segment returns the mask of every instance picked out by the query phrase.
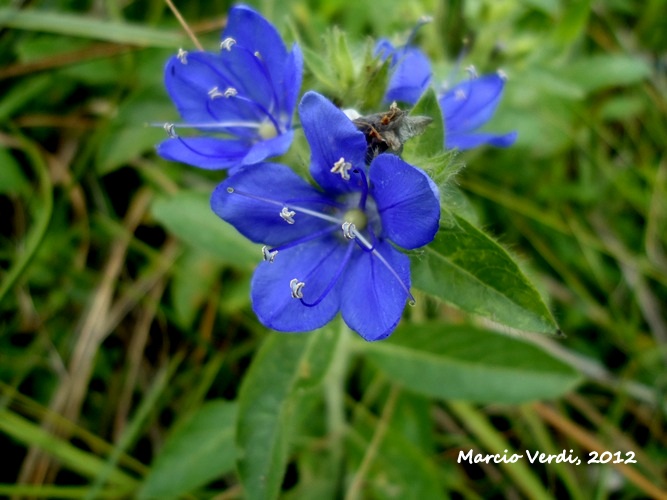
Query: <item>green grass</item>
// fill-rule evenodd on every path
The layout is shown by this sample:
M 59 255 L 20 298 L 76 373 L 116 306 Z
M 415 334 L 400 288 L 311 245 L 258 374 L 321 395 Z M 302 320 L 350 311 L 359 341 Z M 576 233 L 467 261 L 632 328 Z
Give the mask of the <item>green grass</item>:
M 519 130 L 517 145 L 505 150 L 483 148 L 458 155 L 454 161 L 463 165 L 444 204 L 455 205 L 502 244 L 546 300 L 566 339 L 547 338 L 503 327 L 420 293 L 392 339 L 376 346 L 364 344 L 337 322 L 309 335 L 283 337 L 260 326 L 249 304 L 249 280 L 260 253 L 207 210 L 206 197 L 224 174 L 166 162 L 153 152 L 165 131 L 147 124 L 178 119 L 161 81 L 166 57 L 192 45 L 163 1 L 115 2 L 56 0 L 49 2 L 11 2 L 0 8 L 0 446 L 11 463 L 0 472 L 0 496 L 47 498 L 266 498 L 278 493 L 283 498 L 505 498 L 666 498 L 667 284 L 667 102 L 665 2 L 566 0 L 330 2 L 265 0 L 251 3 L 276 23 L 284 37 L 308 48 L 303 91 L 314 87 L 345 106 L 371 105 L 379 99 L 349 67 L 349 59 L 362 60 L 370 36 L 403 40 L 422 13 L 435 16 L 416 39 L 433 60 L 438 80 L 451 76 L 464 36 L 470 40 L 462 65 L 475 64 L 481 74 L 501 68 L 510 76 L 504 98 L 489 130 Z M 177 2 L 204 47 L 215 50 L 229 3 Z M 459 450 L 485 454 L 572 451 L 584 464 L 457 464 Z M 585 464 L 591 452 L 633 453 L 636 464 Z M 308 165 L 308 151 L 302 136 L 284 160 L 300 170 Z M 515 337 L 497 335 L 498 352 L 484 351 L 489 329 Z M 448 301 L 447 283 L 437 282 L 428 292 Z

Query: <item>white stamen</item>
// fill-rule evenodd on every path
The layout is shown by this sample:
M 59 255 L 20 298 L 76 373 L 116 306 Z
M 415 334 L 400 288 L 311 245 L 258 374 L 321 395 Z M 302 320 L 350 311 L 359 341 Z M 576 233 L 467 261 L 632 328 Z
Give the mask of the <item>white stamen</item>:
M 178 136 L 176 132 L 175 131 L 175 125 L 172 123 L 166 123 L 162 126 L 167 133 L 170 138 L 177 138 Z
M 235 88 L 231 87 L 228 87 L 224 92 L 224 94 L 223 94 L 225 98 L 229 98 L 237 95 L 239 93 L 238 92 Z
M 260 52 L 259 51 L 255 51 L 254 54 L 254 56 L 261 60 L 262 60 L 262 57 Z
M 231 51 L 232 46 L 237 43 L 235 39 L 231 37 L 228 37 L 223 40 L 222 41 L 220 45 L 220 49 L 223 50 Z
M 352 164 L 350 162 L 346 162 L 342 156 L 338 161 L 334 163 L 334 165 L 330 171 L 332 173 L 341 175 L 342 179 L 346 181 L 350 179 L 349 171 L 352 167 Z
M 418 23 L 420 25 L 429 23 L 433 21 L 433 16 L 427 15 L 423 15 L 419 18 Z
M 466 72 L 469 74 L 469 78 L 472 79 L 474 79 L 478 77 L 478 74 L 476 69 L 474 65 L 469 65 L 469 66 L 465 68 Z
M 278 252 L 277 250 L 272 251 L 271 252 L 265 244 L 262 248 L 263 259 L 264 261 L 268 261 L 269 263 L 273 263 L 276 256 Z
M 351 240 L 355 238 L 358 233 L 355 224 L 351 222 L 345 221 L 342 225 L 343 235 L 346 239 Z
M 187 64 L 187 56 L 188 52 L 181 48 L 178 49 L 177 56 L 176 56 L 182 64 Z
M 508 76 L 506 72 L 501 69 L 499 69 L 498 71 L 497 69 L 497 74 L 503 81 L 507 81 L 508 80 Z
M 455 100 L 459 101 L 467 99 L 467 95 L 465 91 L 461 89 L 457 89 L 455 92 Z
M 302 290 L 305 285 L 305 282 L 303 282 L 297 281 L 299 280 L 295 278 L 290 281 L 290 286 L 291 294 L 292 298 L 298 299 L 302 299 L 303 295 Z
M 216 98 L 225 96 L 226 95 L 221 92 L 220 92 L 218 87 L 216 86 L 214 87 L 208 91 L 208 94 L 211 99 L 215 99 Z
M 284 220 L 289 224 L 293 224 L 295 223 L 294 218 L 293 218 L 296 213 L 295 212 L 288 209 L 288 207 L 283 207 L 280 213 L 280 217 Z

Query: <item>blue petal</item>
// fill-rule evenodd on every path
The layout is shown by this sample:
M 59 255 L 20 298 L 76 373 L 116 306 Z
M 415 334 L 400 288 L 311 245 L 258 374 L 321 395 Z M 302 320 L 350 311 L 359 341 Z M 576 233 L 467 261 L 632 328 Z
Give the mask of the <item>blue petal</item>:
M 285 60 L 287 56 L 286 48 L 276 28 L 257 12 L 247 6 L 236 6 L 230 10 L 227 25 L 222 35 L 223 39 L 230 37 L 234 39 L 238 45 L 252 53 L 259 52 L 261 59 L 266 65 L 273 81 L 282 82 L 285 69 Z
M 395 64 L 394 57 L 396 50 L 392 43 L 386 39 L 382 38 L 377 41 L 375 48 L 374 54 L 379 57 L 381 61 L 385 61 L 387 58 L 391 58 L 390 65 L 392 66 Z
M 237 88 L 238 93 L 244 94 L 247 85 L 236 78 L 231 78 L 229 70 L 225 66 L 221 55 L 204 52 L 188 53 L 185 64 L 175 57 L 170 58 L 165 69 L 165 84 L 169 94 L 183 119 L 187 122 L 193 124 L 245 121 L 255 122 L 264 120 L 265 116 L 259 113 L 258 108 L 238 99 L 228 99 L 223 97 L 212 99 L 208 92 L 217 87 L 220 93 L 231 87 Z M 248 83 L 252 89 L 254 77 L 250 77 Z
M 334 237 L 330 236 L 322 239 L 302 244 L 279 253 L 273 263 L 265 262 L 260 263 L 253 276 L 251 283 L 251 298 L 253 308 L 261 323 L 268 327 L 279 331 L 294 332 L 309 331 L 320 327 L 329 322 L 336 314 L 340 307 L 340 280 L 317 306 L 307 308 L 300 300 L 292 298 L 290 288 L 290 281 L 295 278 L 306 283 L 302 290 L 305 301 L 314 302 L 335 276 L 345 255 L 346 246 L 342 244 Z
M 421 170 L 410 165 L 394 155 L 383 154 L 374 159 L 370 168 L 371 194 L 376 202 L 382 225 L 382 234 L 401 247 L 408 249 L 418 248 L 432 241 L 439 227 L 440 210 L 438 189 L 428 175 Z
M 439 100 L 443 114 L 447 131 L 452 132 L 466 132 L 476 129 L 488 121 L 492 116 L 501 98 L 505 80 L 495 73 L 466 81 L 447 91 Z
M 432 73 L 429 60 L 425 54 L 419 49 L 414 47 L 407 46 L 402 49 L 395 52 L 394 59 L 395 63 L 384 99 L 388 102 L 396 101 L 403 102 L 413 105 L 417 102 L 430 83 Z
M 204 137 L 178 138 L 168 138 L 157 146 L 157 153 L 162 157 L 168 160 L 181 162 L 200 168 L 212 170 L 225 169 L 237 166 L 249 150 L 249 146 L 245 141 Z
M 459 133 L 451 134 L 446 136 L 446 149 L 454 149 L 467 150 L 484 144 L 488 144 L 497 147 L 509 147 L 514 143 L 518 134 L 514 131 L 506 134 L 476 133 Z
M 291 200 L 294 205 L 306 205 L 306 203 L 298 203 L 293 200 L 315 200 L 308 203 L 308 208 L 321 209 L 323 205 L 318 200 L 326 202 L 326 198 L 288 167 L 280 164 L 262 163 L 241 169 L 217 186 L 211 197 L 211 208 L 221 218 L 231 224 L 241 233 L 254 242 L 276 246 L 305 237 L 332 225 L 330 223 L 303 213 L 298 213 L 294 216 L 295 224 L 289 224 L 280 217 L 281 209 Z M 228 192 L 229 188 L 234 189 L 232 193 Z
M 394 330 L 400 319 L 407 299 L 406 292 L 397 279 L 380 260 L 369 252 L 360 251 L 355 255 L 346 271 L 344 285 L 341 291 L 341 309 L 343 318 L 347 325 L 358 333 L 367 341 L 375 341 L 386 337 Z M 395 249 L 387 242 L 377 244 L 377 249 L 407 287 L 410 287 L 410 265 L 409 258 Z
M 301 86 L 303 70 L 303 56 L 300 47 L 295 43 L 285 63 L 285 69 L 284 78 L 282 84 L 282 110 L 288 114 L 286 123 L 291 124 L 293 113 Z
M 345 192 L 356 191 L 360 189 L 352 180 L 344 181 L 339 174 L 331 173 L 331 169 L 340 158 L 351 163 L 353 168 L 365 169 L 365 157 L 367 144 L 364 134 L 358 130 L 348 117 L 323 96 L 310 90 L 303 97 L 299 106 L 299 112 L 304 132 L 311 149 L 311 161 L 310 170 L 311 174 L 316 181 L 326 192 Z
M 252 165 L 263 161 L 268 158 L 281 155 L 287 152 L 294 136 L 294 132 L 291 130 L 274 138 L 260 141 L 252 145 L 252 146 L 242 161 L 242 165 Z

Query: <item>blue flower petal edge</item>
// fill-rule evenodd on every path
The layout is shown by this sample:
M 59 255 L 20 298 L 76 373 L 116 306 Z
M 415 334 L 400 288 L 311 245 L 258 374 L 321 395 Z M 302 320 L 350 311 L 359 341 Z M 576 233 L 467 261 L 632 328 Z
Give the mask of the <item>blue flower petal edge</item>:
M 220 52 L 181 52 L 168 60 L 165 69 L 165 86 L 184 123 L 164 125 L 171 137 L 157 146 L 157 153 L 167 159 L 206 169 L 229 169 L 258 163 L 286 152 L 293 140 L 292 118 L 302 80 L 303 60 L 299 47 L 295 44 L 289 53 L 276 29 L 257 12 L 246 6 L 236 6 L 230 10 L 227 26 L 223 32 Z M 189 129 L 201 135 L 181 134 L 180 129 Z
M 260 321 L 267 327 L 284 332 L 308 331 L 323 326 L 340 312 L 346 324 L 369 342 L 389 336 L 400 320 L 406 301 L 414 300 L 410 292 L 410 259 L 397 248 L 415 249 L 432 241 L 439 227 L 440 207 L 437 187 L 423 171 L 390 154 L 382 154 L 374 158 L 370 166 L 365 165 L 366 144 L 363 133 L 347 126 L 349 119 L 322 95 L 308 91 L 299 105 L 301 121 L 311 148 L 311 173 L 322 189 L 312 186 L 283 165 L 264 163 L 256 168 L 243 167 L 218 186 L 212 196 L 211 205 L 215 213 L 253 241 L 265 244 L 262 250 L 264 259 L 254 273 L 251 284 L 252 306 Z
M 481 133 L 476 131 L 493 116 L 502 96 L 506 78 L 500 74 L 490 74 L 462 82 L 448 90 L 439 97 L 439 103 L 442 111 L 445 124 L 445 148 L 450 149 L 457 148 L 462 150 L 469 149 L 484 144 L 488 144 L 498 147 L 507 147 L 512 145 L 516 139 L 518 133 L 497 134 Z
M 439 100 L 445 127 L 445 148 L 466 150 L 486 144 L 498 147 L 507 147 L 512 145 L 517 137 L 517 133 L 493 134 L 475 131 L 491 119 L 501 99 L 505 81 L 505 77 L 500 74 L 490 74 L 462 82 L 441 94 Z M 408 44 L 396 48 L 388 40 L 382 39 L 376 45 L 375 52 L 383 60 L 390 59 L 390 78 L 385 96 L 385 102 L 400 101 L 414 106 L 431 82 L 431 67 L 427 56 L 419 49 Z

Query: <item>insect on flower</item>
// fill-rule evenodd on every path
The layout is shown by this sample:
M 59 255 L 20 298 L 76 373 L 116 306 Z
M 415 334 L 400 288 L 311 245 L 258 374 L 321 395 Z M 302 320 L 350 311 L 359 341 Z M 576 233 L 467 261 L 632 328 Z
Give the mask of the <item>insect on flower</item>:
M 165 85 L 184 122 L 164 124 L 170 138 L 158 145 L 157 151 L 162 157 L 206 169 L 224 169 L 254 164 L 285 153 L 293 140 L 292 117 L 301 85 L 303 62 L 300 48 L 295 44 L 289 53 L 276 29 L 257 12 L 246 6 L 236 6 L 230 10 L 227 25 L 223 33 L 219 53 L 182 51 L 168 60 L 165 70 Z M 186 128 L 198 131 L 198 135 L 181 136 L 178 131 Z
M 299 112 L 305 135 L 311 147 L 310 173 L 321 189 L 317 189 L 284 165 L 265 163 L 252 168 L 244 167 L 218 186 L 211 197 L 212 210 L 251 240 L 265 245 L 262 251 L 264 260 L 256 269 L 251 282 L 251 301 L 258 318 L 265 326 L 279 331 L 294 332 L 314 330 L 327 323 L 340 311 L 347 325 L 369 341 L 382 339 L 389 335 L 399 322 L 406 302 L 413 300 L 410 290 L 410 260 L 396 248 L 415 249 L 431 242 L 439 227 L 440 206 L 437 187 L 423 171 L 390 154 L 379 154 L 368 167 L 365 160 L 367 149 L 366 138 L 343 112 L 322 96 L 314 92 L 307 92 L 299 105 Z
M 394 100 L 387 112 L 377 113 L 353 119 L 354 125 L 364 133 L 368 145 L 366 157 L 367 164 L 376 156 L 389 150 L 398 154 L 402 151 L 404 143 L 411 138 L 424 132 L 425 128 L 432 122 L 432 118 L 425 116 L 409 116 L 407 112 L 400 109 Z

